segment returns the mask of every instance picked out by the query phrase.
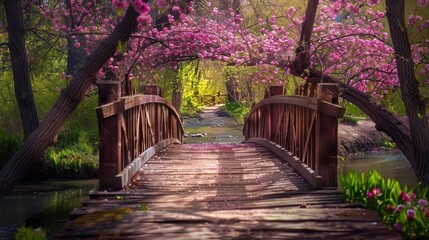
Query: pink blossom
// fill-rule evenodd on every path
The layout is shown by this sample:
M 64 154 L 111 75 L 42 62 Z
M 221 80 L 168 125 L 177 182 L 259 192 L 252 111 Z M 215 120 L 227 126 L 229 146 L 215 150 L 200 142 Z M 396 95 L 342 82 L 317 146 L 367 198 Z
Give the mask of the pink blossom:
M 411 199 L 410 196 L 406 193 L 402 191 L 400 194 L 402 201 L 408 202 L 412 200 Z
M 400 204 L 396 207 L 396 211 L 399 212 L 403 210 L 404 209 L 404 205 Z
M 419 21 L 422 20 L 422 17 L 417 15 L 410 15 L 408 18 L 408 23 L 411 27 L 412 26 Z
M 352 4 L 348 4 L 347 6 L 347 10 L 351 13 L 356 15 L 357 14 L 360 12 L 360 7 L 358 5 Z
M 135 8 L 136 12 L 140 13 L 141 14 L 147 14 L 149 13 L 151 9 L 149 5 L 141 0 L 135 0 L 131 3 L 133 3 L 133 7 Z
M 406 214 L 408 222 L 409 221 L 413 221 L 415 217 L 415 211 L 411 209 L 409 209 L 410 210 L 407 210 Z
M 122 9 L 126 8 L 127 4 L 126 0 L 112 0 L 112 3 L 114 7 L 118 9 Z
M 417 5 L 420 7 L 425 7 L 429 5 L 429 0 L 417 0 Z
M 137 21 L 140 25 L 145 26 L 147 26 L 151 24 L 152 23 L 152 19 L 150 15 L 146 14 L 141 14 L 137 17 Z
M 367 197 L 371 199 L 372 198 L 378 197 L 381 193 L 379 188 L 374 187 L 367 193 Z
M 172 10 L 176 12 L 179 12 L 180 11 L 180 7 L 178 6 L 173 6 Z
M 389 212 L 394 212 L 395 209 L 393 205 L 389 205 L 386 207 L 386 211 Z
M 402 225 L 400 223 L 396 222 L 393 226 L 393 230 L 398 232 L 402 231 Z
M 379 4 L 381 0 L 367 0 L 369 6 L 374 6 Z
M 168 1 L 166 0 L 158 0 L 157 3 L 157 7 L 161 9 L 163 8 L 167 8 L 169 5 Z
M 421 207 L 426 207 L 427 205 L 427 201 L 424 199 L 420 199 L 419 198 L 418 203 Z

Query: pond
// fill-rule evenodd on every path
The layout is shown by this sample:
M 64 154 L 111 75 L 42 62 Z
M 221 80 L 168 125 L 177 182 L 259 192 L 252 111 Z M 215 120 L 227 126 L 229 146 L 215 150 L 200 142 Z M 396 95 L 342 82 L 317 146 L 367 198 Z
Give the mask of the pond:
M 98 187 L 98 180 L 83 180 L 81 181 L 61 181 L 45 182 L 30 184 L 22 184 L 17 186 L 13 192 L 6 197 L 0 200 L 0 239 L 11 239 L 19 227 L 23 225 L 30 226 L 34 228 L 40 227 L 46 230 L 48 236 L 51 240 L 55 233 L 68 222 L 68 214 L 76 207 L 80 205 L 81 200 L 88 197 L 89 191 Z

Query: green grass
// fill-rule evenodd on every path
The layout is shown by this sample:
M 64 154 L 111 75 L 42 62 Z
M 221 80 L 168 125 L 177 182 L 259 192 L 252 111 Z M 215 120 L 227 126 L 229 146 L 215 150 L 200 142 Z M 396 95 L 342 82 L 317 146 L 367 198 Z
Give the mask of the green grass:
M 249 114 L 251 107 L 250 103 L 229 102 L 228 102 L 224 106 L 223 105 L 221 109 L 229 115 L 236 119 L 239 122 L 243 122 L 244 118 Z
M 42 166 L 43 171 L 51 178 L 58 178 L 62 179 L 67 178 L 89 178 L 96 177 L 98 173 L 98 169 L 99 165 L 97 145 L 98 130 L 94 128 L 89 130 L 79 127 L 73 127 L 63 131 L 59 134 L 58 143 L 48 149 Z
M 15 234 L 13 239 L 18 240 L 46 240 L 47 238 L 46 233 L 43 229 L 39 229 L 35 230 L 34 229 L 30 227 L 22 226 L 22 227 L 18 229 L 17 233 Z

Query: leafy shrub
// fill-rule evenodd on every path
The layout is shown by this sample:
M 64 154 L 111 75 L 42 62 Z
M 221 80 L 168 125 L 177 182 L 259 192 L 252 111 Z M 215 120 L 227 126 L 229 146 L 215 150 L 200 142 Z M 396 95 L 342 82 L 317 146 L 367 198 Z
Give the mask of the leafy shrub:
M 47 152 L 45 156 L 44 166 L 47 173 L 51 178 L 85 178 L 94 177 L 97 175 L 99 163 L 96 147 L 97 140 L 96 142 L 98 131 L 94 129 L 88 131 L 79 127 L 75 127 L 60 133 L 58 142 L 55 146 L 48 148 Z
M 223 106 L 222 107 L 222 111 L 226 112 L 229 115 L 233 117 L 238 121 L 242 122 L 245 117 L 249 114 L 251 107 L 249 103 L 229 102 Z
M 409 239 L 429 239 L 429 210 L 427 201 L 429 196 L 429 186 L 423 187 L 418 185 L 412 189 L 407 186 L 401 189 L 401 187 L 397 181 L 392 179 L 385 179 L 376 171 L 370 171 L 366 177 L 364 173 L 359 174 L 354 172 L 349 172 L 344 176 L 340 176 L 340 180 L 345 192 L 346 199 L 349 201 L 362 203 L 366 208 L 374 210 L 378 212 L 383 220 L 390 229 L 400 232 L 403 237 Z
M 46 232 L 42 229 L 38 229 L 34 230 L 33 228 L 22 226 L 17 232 L 14 237 L 15 240 L 45 240 L 47 239 Z

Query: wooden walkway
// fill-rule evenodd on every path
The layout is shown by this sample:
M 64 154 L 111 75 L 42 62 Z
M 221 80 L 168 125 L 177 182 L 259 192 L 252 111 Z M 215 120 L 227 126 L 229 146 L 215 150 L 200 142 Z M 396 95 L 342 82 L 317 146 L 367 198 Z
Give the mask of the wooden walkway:
M 253 144 L 186 144 L 182 145 L 171 145 L 157 154 L 144 165 L 122 192 L 91 192 L 89 200 L 83 201 L 82 206 L 70 214 L 73 220 L 56 235 L 57 239 L 249 239 L 402 239 L 396 233 L 389 231 L 380 221 L 376 213 L 345 202 L 342 194 L 334 190 L 315 190 L 287 164 L 273 153 L 263 147 Z

